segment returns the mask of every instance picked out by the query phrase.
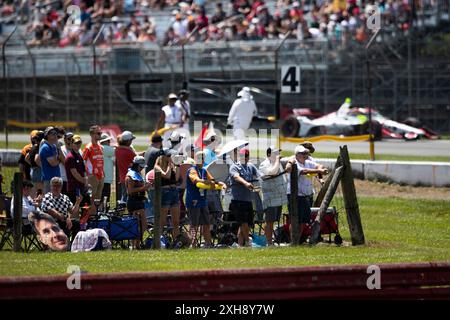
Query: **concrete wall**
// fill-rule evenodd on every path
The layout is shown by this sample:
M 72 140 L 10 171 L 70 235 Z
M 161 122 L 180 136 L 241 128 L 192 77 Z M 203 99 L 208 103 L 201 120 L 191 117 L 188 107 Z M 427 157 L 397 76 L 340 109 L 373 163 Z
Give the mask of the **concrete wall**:
M 417 162 L 395 161 L 383 161 L 351 160 L 352 169 L 355 177 L 362 179 L 385 181 L 407 185 L 420 186 L 450 187 L 450 163 L 438 162 Z M 16 165 L 20 155 L 20 150 L 10 150 L 0 149 L 0 155 L 3 165 L 8 166 L 12 166 Z M 336 159 L 316 159 L 316 161 L 331 169 L 334 166 Z

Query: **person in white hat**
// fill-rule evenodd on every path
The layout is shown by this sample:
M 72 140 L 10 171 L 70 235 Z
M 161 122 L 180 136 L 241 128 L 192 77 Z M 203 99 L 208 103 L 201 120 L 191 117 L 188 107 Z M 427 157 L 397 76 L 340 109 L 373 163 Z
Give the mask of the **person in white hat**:
M 259 168 L 260 172 L 263 176 L 262 188 L 263 194 L 263 203 L 265 214 L 265 218 L 266 226 L 264 231 L 268 245 L 272 246 L 273 223 L 280 220 L 283 205 L 287 204 L 287 196 L 286 198 L 287 184 L 286 178 L 280 160 L 280 149 L 274 146 L 270 146 L 266 151 L 267 158 L 260 164 Z
M 294 165 L 297 165 L 298 175 L 298 189 L 297 200 L 300 229 L 300 241 L 301 243 L 306 241 L 306 237 L 303 235 L 303 231 L 310 220 L 311 208 L 313 202 L 314 190 L 311 178 L 306 176 L 309 174 L 321 174 L 326 175 L 329 171 L 321 165 L 306 159 L 309 157 L 309 150 L 299 144 L 295 149 L 295 155 L 293 159 L 292 158 L 287 162 L 285 170 L 288 174 L 288 182 L 287 189 L 289 212 L 291 212 L 290 203 L 291 192 L 290 183 L 290 174 Z
M 187 136 L 183 133 L 178 132 L 180 131 L 172 131 L 169 138 L 168 139 L 171 145 L 170 148 L 178 152 L 182 152 L 183 148 L 183 144 L 182 142 L 186 137 Z
M 249 129 L 253 118 L 257 113 L 257 108 L 252 96 L 248 87 L 243 87 L 241 91 L 237 94 L 238 98 L 234 102 L 229 112 L 227 121 L 228 127 L 233 127 L 233 134 L 236 139 L 242 139 L 245 135 L 244 131 Z
M 161 110 L 162 110 L 159 120 L 158 119 L 156 130 L 163 128 L 170 128 L 175 129 L 180 128 L 184 125 L 184 121 L 185 113 L 180 106 L 176 105 L 176 101 L 178 100 L 178 96 L 171 92 L 168 96 L 168 104 L 164 106 Z M 168 140 L 173 130 L 167 130 L 163 135 L 163 147 L 170 147 L 170 142 Z
M 118 145 L 115 151 L 116 167 L 117 165 L 119 176 L 119 182 L 120 186 L 118 199 L 125 204 L 127 201 L 127 194 L 126 190 L 125 179 L 128 169 L 131 165 L 135 156 L 137 155 L 133 148 L 131 146 L 132 142 L 136 137 L 129 131 L 125 131 L 120 135 L 118 137 Z

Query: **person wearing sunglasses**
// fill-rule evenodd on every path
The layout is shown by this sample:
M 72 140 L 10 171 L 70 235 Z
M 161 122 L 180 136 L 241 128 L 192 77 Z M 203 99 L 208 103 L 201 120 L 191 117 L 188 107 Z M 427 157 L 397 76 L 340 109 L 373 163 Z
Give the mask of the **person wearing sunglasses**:
M 61 177 L 61 174 L 59 164 L 64 163 L 64 159 L 63 154 L 58 151 L 61 150 L 57 147 L 58 141 L 58 134 L 57 130 L 53 127 L 47 127 L 44 133 L 44 139 L 40 146 L 39 151 L 39 155 L 36 159 L 36 163 L 41 166 L 42 172 L 42 178 L 44 185 L 44 192 L 46 193 L 50 191 L 50 180 L 54 177 Z

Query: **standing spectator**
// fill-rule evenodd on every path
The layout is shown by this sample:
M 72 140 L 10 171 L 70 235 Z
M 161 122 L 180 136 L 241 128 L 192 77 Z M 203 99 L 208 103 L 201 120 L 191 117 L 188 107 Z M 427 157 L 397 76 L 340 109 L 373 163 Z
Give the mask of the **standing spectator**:
M 73 139 L 74 134 L 72 132 L 68 132 L 64 134 L 64 144 L 65 145 L 61 146 L 61 151 L 65 159 L 70 149 L 71 151 L 71 146 Z M 66 195 L 68 190 L 67 187 L 68 181 L 64 163 L 60 163 L 59 168 L 60 166 L 61 177 L 63 180 L 63 187 L 62 192 Z
M 305 175 L 310 174 L 327 174 L 328 171 L 316 163 L 308 160 L 309 152 L 305 147 L 300 145 L 295 148 L 295 158 L 288 161 L 285 170 L 289 174 L 292 170 L 293 165 L 296 165 L 298 170 L 298 190 L 297 199 L 300 228 L 300 244 L 307 240 L 303 233 L 307 223 L 310 221 L 311 209 L 313 201 L 314 190 L 312 182 L 310 178 Z M 290 175 L 288 175 L 288 184 L 287 191 L 289 204 L 292 196 L 290 188 Z M 291 212 L 291 208 L 289 208 L 289 212 Z
M 145 161 L 144 157 L 140 156 L 135 156 L 132 161 L 132 165 L 128 170 L 125 180 L 126 190 L 128 195 L 127 202 L 127 206 L 128 212 L 134 215 L 138 216 L 140 222 L 140 226 L 141 236 L 147 229 L 147 222 L 145 212 L 145 203 L 146 199 L 145 195 L 146 191 L 150 188 L 150 184 L 145 182 L 141 174 L 142 169 L 145 167 Z M 140 240 L 134 240 L 134 247 L 135 249 L 139 248 L 140 244 Z
M 76 216 L 79 211 L 79 206 L 83 197 L 77 196 L 75 204 L 71 202 L 68 196 L 61 193 L 63 183 L 61 177 L 53 177 L 50 182 L 51 190 L 50 192 L 46 193 L 42 201 L 41 208 L 43 212 L 47 213 L 55 219 L 60 227 L 68 237 L 72 231 L 73 238 L 79 230 L 79 223 L 72 219 L 72 217 Z
M 234 149 L 232 153 L 232 159 L 234 163 L 230 166 L 229 173 L 232 180 L 231 189 L 231 194 L 232 198 L 230 206 L 230 210 L 240 227 L 238 238 L 238 244 L 241 246 L 249 246 L 249 229 L 253 224 L 254 217 L 253 206 L 253 197 L 252 192 L 254 188 L 251 182 L 259 176 L 257 168 L 251 163 L 249 163 L 249 149 L 241 149 L 240 154 L 244 156 L 244 161 L 238 161 L 238 150 Z
M 156 130 L 163 128 L 170 128 L 173 130 L 168 130 L 164 133 L 163 140 L 163 147 L 170 147 L 168 139 L 174 129 L 182 127 L 184 124 L 183 117 L 185 116 L 183 109 L 175 104 L 178 98 L 176 94 L 170 93 L 168 97 L 168 105 L 164 106 L 161 113 L 159 120 L 158 119 Z
M 132 142 L 136 137 L 129 131 L 124 131 L 120 136 L 118 146 L 115 151 L 116 166 L 118 167 L 119 177 L 119 181 L 121 193 L 120 201 L 123 203 L 127 203 L 127 192 L 125 182 L 125 178 L 127 173 L 133 162 L 133 160 L 136 155 L 135 151 L 131 147 Z
M 103 149 L 98 143 L 101 139 L 101 129 L 99 125 L 94 125 L 90 127 L 89 131 L 91 138 L 91 142 L 86 145 L 83 151 L 82 156 L 85 162 L 88 176 L 88 181 L 92 188 L 92 195 L 93 199 L 101 199 L 104 181 L 104 166 Z
M 58 144 L 58 138 L 56 129 L 53 127 L 47 127 L 44 133 L 44 139 L 40 146 L 39 151 L 38 159 L 36 163 L 41 165 L 42 173 L 42 178 L 44 185 L 44 192 L 46 193 L 50 191 L 50 180 L 54 177 L 60 177 L 61 175 L 59 166 L 60 162 L 64 163 L 64 159 L 62 153 Z
M 87 177 L 84 161 L 80 153 L 80 149 L 82 144 L 81 136 L 75 135 L 73 139 L 70 149 L 66 156 L 65 168 L 67 175 L 67 194 L 71 202 L 75 204 L 77 196 L 84 195 L 86 190 L 88 186 L 88 175 Z M 87 201 L 90 203 L 90 200 Z
M 32 196 L 43 194 L 44 187 L 42 177 L 42 171 L 40 166 L 39 157 L 39 148 L 44 136 L 44 132 L 39 130 L 36 136 L 32 140 L 32 146 L 28 154 L 26 155 L 25 160 L 30 166 L 30 172 L 31 180 L 34 185 L 32 192 Z
M 208 206 L 206 197 L 207 193 L 207 189 L 200 189 L 195 185 L 198 183 L 203 183 L 207 185 L 215 185 L 214 177 L 203 167 L 204 159 L 204 152 L 200 151 L 195 154 L 195 165 L 188 169 L 186 183 L 186 207 L 188 211 L 188 215 L 191 223 L 190 230 L 191 243 L 192 247 L 197 246 L 197 238 L 198 228 L 201 227 L 203 236 L 205 240 L 205 248 L 211 247 L 211 243 L 210 220 Z M 226 188 L 224 184 L 220 183 L 222 187 Z
M 177 154 L 174 150 L 168 149 L 164 149 L 164 155 L 159 156 L 155 164 L 154 171 L 157 171 L 161 172 L 161 182 L 162 192 L 161 207 L 162 207 L 160 220 L 161 222 L 161 234 L 166 223 L 167 213 L 170 211 L 172 219 L 173 227 L 172 233 L 173 239 L 177 239 L 180 232 L 179 228 L 180 214 L 179 192 L 177 186 L 180 180 L 180 166 L 173 163 L 172 156 Z
M 206 10 L 204 6 L 200 6 L 197 10 L 198 15 L 196 19 L 196 24 L 198 27 L 199 32 L 201 29 L 206 28 L 208 27 L 209 23 L 208 17 L 206 15 Z
M 23 180 L 26 180 L 31 181 L 31 168 L 30 164 L 26 161 L 26 157 L 29 153 L 33 145 L 33 141 L 36 137 L 39 131 L 37 130 L 32 130 L 30 134 L 30 143 L 26 145 L 22 148 L 18 162 L 19 166 L 19 169 L 23 176 Z
M 113 181 L 114 171 L 114 161 L 115 151 L 114 147 L 110 146 L 111 137 L 107 133 L 102 133 L 100 142 L 103 149 L 104 165 L 104 173 L 105 177 L 104 180 L 104 184 L 102 194 L 102 201 L 106 197 L 108 202 L 110 202 L 111 186 Z
M 189 101 L 188 102 L 189 96 L 189 91 L 188 91 L 184 89 L 179 91 L 178 95 L 178 99 L 175 104 L 176 105 L 182 109 L 184 113 L 183 116 L 183 128 L 189 132 L 190 132 L 189 123 L 191 116 L 191 107 Z
M 287 204 L 286 192 L 287 188 L 286 176 L 283 173 L 283 169 L 280 163 L 280 152 L 281 150 L 271 145 L 266 152 L 267 158 L 261 163 L 259 169 L 264 178 L 262 184 L 265 214 L 265 234 L 268 245 L 272 246 L 273 223 L 280 220 L 283 205 Z
M 145 152 L 144 157 L 146 162 L 145 173 L 146 174 L 151 170 L 153 169 L 157 158 L 161 155 L 162 149 L 162 138 L 159 134 L 155 133 L 152 137 L 151 140 L 151 144 Z
M 211 19 L 211 23 L 216 24 L 222 21 L 226 18 L 226 13 L 224 12 L 222 2 L 217 2 L 216 5 L 215 12 Z

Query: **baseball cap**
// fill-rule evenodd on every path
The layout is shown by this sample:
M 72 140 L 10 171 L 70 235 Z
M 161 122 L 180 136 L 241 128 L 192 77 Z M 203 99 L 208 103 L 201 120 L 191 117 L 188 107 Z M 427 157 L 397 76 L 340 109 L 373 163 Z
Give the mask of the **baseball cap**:
M 74 134 L 75 133 L 69 132 L 68 132 L 64 134 L 64 138 L 67 139 L 73 138 Z
M 173 131 L 170 136 L 168 140 L 172 142 L 179 142 L 187 136 L 183 133 L 179 133 L 178 131 Z
M 144 168 L 146 166 L 145 159 L 143 156 L 135 156 L 133 159 L 133 164 L 137 164 L 141 167 Z
M 156 133 L 152 136 L 151 141 L 153 143 L 162 142 L 163 140 L 161 136 L 162 135 L 160 135 Z
M 183 89 L 179 91 L 178 94 L 181 95 L 189 94 L 191 92 L 187 91 L 189 90 Z
M 304 142 L 299 145 L 301 145 L 305 147 L 305 148 L 309 150 L 310 153 L 314 153 L 315 149 L 310 141 L 304 141 Z
M 30 138 L 32 139 L 36 137 L 38 135 L 39 131 L 37 130 L 32 130 L 30 134 Z
M 208 141 L 212 141 L 212 137 L 217 137 L 216 133 L 213 131 L 209 131 L 203 139 L 204 142 Z
M 267 156 L 268 155 L 275 153 L 280 153 L 281 151 L 281 149 L 277 148 L 277 147 L 273 145 L 268 148 L 266 154 L 267 152 Z
M 121 138 L 123 141 L 127 141 L 132 140 L 136 138 L 132 133 L 133 132 L 128 131 L 124 131 L 121 136 Z
M 54 126 L 50 126 L 46 128 L 44 132 L 44 138 L 47 138 L 49 134 L 52 134 L 57 135 L 58 133 Z
M 101 140 L 98 142 L 102 143 L 106 141 L 108 141 L 112 139 L 112 137 L 111 137 L 106 133 L 102 133 L 101 136 Z
M 74 135 L 73 138 L 73 143 L 83 142 L 82 141 L 82 140 L 80 136 L 78 135 Z
M 178 96 L 176 94 L 172 93 L 171 92 L 168 96 L 168 99 L 178 99 Z
M 301 153 L 301 154 L 310 152 L 305 147 L 301 145 L 297 146 L 296 146 L 295 150 L 295 154 Z

